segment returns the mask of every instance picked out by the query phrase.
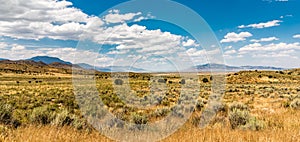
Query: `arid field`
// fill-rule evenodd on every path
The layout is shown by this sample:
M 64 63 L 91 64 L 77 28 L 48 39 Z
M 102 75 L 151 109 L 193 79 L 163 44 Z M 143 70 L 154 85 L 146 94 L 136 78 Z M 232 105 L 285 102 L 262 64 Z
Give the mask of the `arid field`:
M 281 141 L 293 142 L 300 141 L 300 69 L 277 71 L 244 71 L 233 73 L 226 73 L 226 88 L 222 103 L 217 110 L 217 114 L 212 120 L 207 127 L 203 129 L 199 128 L 199 124 L 203 110 L 207 107 L 209 97 L 211 94 L 211 84 L 214 78 L 207 74 L 199 74 L 197 80 L 187 79 L 183 80 L 176 74 L 171 73 L 162 75 L 163 80 L 156 80 L 157 84 L 166 85 L 167 93 L 161 97 L 156 99 L 156 105 L 148 109 L 138 108 L 128 105 L 119 98 L 114 90 L 114 85 L 123 86 L 126 82 L 116 82 L 112 77 L 110 73 L 97 73 L 93 78 L 99 93 L 99 97 L 103 102 L 105 108 L 122 120 L 136 124 L 148 124 L 162 119 L 166 116 L 170 114 L 174 106 L 179 100 L 181 86 L 187 84 L 191 81 L 196 81 L 200 84 L 199 92 L 193 92 L 197 94 L 197 102 L 192 110 L 192 115 L 186 123 L 177 131 L 161 141 L 185 141 L 189 142 L 204 141 L 260 141 L 283 142 Z M 0 141 L 113 141 L 102 135 L 89 124 L 83 115 L 75 98 L 72 81 L 72 74 L 60 72 L 46 73 L 47 72 L 35 73 L 24 72 L 20 73 L 12 71 L 2 70 L 0 76 Z M 153 90 L 148 86 L 149 82 L 156 82 L 150 79 L 158 74 L 147 74 L 129 73 L 129 85 L 133 91 L 137 96 L 146 100 Z

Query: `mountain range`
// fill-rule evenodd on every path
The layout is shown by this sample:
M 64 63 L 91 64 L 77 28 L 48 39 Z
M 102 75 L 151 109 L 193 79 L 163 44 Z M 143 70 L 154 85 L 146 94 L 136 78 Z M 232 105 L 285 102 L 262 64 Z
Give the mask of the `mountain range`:
M 94 66 L 84 63 L 78 63 L 80 64 L 75 64 L 85 69 L 94 70 L 100 71 L 103 72 L 146 72 L 146 70 L 138 68 L 127 66 L 112 66 L 102 67 Z
M 85 63 L 73 64 L 70 62 L 64 61 L 56 57 L 42 56 L 37 56 L 29 59 L 16 61 L 10 61 L 6 59 L 0 58 L 0 63 L 5 63 L 20 62 L 28 64 L 35 64 L 39 66 L 45 65 L 51 67 L 55 68 L 59 68 L 72 69 L 72 67 L 74 67 L 89 70 L 94 70 L 102 72 L 147 72 L 146 70 L 139 68 L 132 67 L 128 66 L 113 66 L 101 67 L 95 66 L 88 64 Z M 232 71 L 251 70 L 285 70 L 285 68 L 281 68 L 268 66 L 232 66 L 220 64 L 204 64 L 202 65 L 198 65 L 185 70 L 183 71 L 186 72 L 200 72 L 221 71 Z
M 188 71 L 191 70 L 195 71 L 200 72 L 218 71 L 234 71 L 251 70 L 285 70 L 285 68 L 274 67 L 268 66 L 232 66 L 220 64 L 216 64 L 212 63 L 213 64 L 206 64 L 195 66 L 189 69 L 188 70 Z
M 37 57 L 33 57 L 29 59 L 26 60 L 31 60 L 37 62 L 41 62 L 39 61 L 46 63 L 44 64 L 58 63 L 70 65 L 72 65 L 72 64 L 71 62 L 67 62 L 60 59 L 56 57 L 42 56 L 35 56 Z

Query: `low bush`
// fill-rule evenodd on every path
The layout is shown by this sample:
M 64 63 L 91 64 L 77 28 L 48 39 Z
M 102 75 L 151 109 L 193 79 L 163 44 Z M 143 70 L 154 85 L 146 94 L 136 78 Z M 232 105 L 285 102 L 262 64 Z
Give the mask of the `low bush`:
M 144 128 L 148 126 L 146 125 L 148 122 L 149 121 L 147 116 L 140 114 L 134 113 L 132 116 L 132 122 L 137 125 L 132 125 L 131 128 L 128 129 L 135 130 L 141 130 L 146 129 Z
M 229 119 L 230 125 L 232 129 L 236 129 L 238 128 L 243 129 L 256 130 L 254 131 L 262 130 L 264 127 L 264 122 L 260 120 L 259 120 L 255 117 L 250 115 L 249 109 L 248 106 L 241 103 L 233 103 L 229 108 Z
M 298 98 L 294 99 L 290 104 L 290 107 L 294 109 L 300 109 L 300 99 Z
M 245 110 L 248 111 L 249 110 L 248 106 L 242 103 L 238 102 L 234 102 L 229 106 L 229 110 L 232 111 L 235 109 L 241 110 Z
M 240 128 L 245 129 L 256 131 L 262 130 L 264 127 L 264 125 L 263 121 L 259 120 L 255 117 L 249 117 L 251 118 L 247 121 L 246 125 L 245 125 Z
M 11 123 L 13 118 L 12 115 L 13 109 L 11 105 L 7 104 L 2 104 L 1 102 L 0 107 L 0 123 L 3 124 L 7 125 Z
M 198 100 L 195 107 L 195 110 L 199 111 L 203 110 L 201 109 L 204 108 L 205 105 L 203 101 L 202 100 Z
M 204 83 L 206 83 L 210 81 L 206 78 L 203 78 L 202 81 Z
M 123 85 L 123 80 L 119 79 L 117 79 L 113 82 L 117 85 Z
M 166 83 L 167 80 L 165 79 L 158 79 L 158 83 Z
M 15 128 L 19 127 L 21 125 L 21 121 L 20 121 L 17 119 L 15 119 L 14 114 L 15 111 L 14 111 L 13 107 L 9 104 L 0 104 L 0 124 L 9 125 Z
M 45 106 L 41 106 L 43 107 L 38 107 L 33 109 L 31 114 L 29 118 L 30 122 L 36 124 L 40 124 L 45 125 L 51 123 L 51 122 L 55 117 L 55 113 L 53 113 L 53 111 L 49 108 L 51 107 Z
M 154 117 L 163 117 L 167 116 L 170 111 L 170 110 L 166 108 L 161 108 L 163 109 L 158 109 L 153 112 L 152 115 Z
M 86 119 L 78 117 L 76 117 L 72 123 L 72 125 L 75 129 L 80 130 L 84 130 L 91 131 L 92 129 L 92 128 L 88 123 Z
M 52 122 L 53 125 L 60 126 L 68 126 L 72 124 L 75 118 L 75 115 L 74 115 L 68 112 L 70 111 L 67 110 L 63 110 L 63 111 L 56 115 L 55 119 Z
M 229 113 L 229 118 L 230 124 L 232 129 L 234 129 L 238 128 L 247 124 L 247 122 L 250 118 L 250 116 L 249 111 L 237 109 L 235 107 L 232 111 L 231 109 Z
M 286 108 L 290 107 L 290 102 L 286 101 L 284 101 L 282 105 L 285 109 Z
M 139 125 L 143 124 L 147 124 L 148 123 L 148 119 L 147 116 L 134 113 L 132 116 L 132 119 L 133 123 L 137 124 L 141 124 Z
M 185 79 L 182 79 L 179 83 L 183 85 L 184 84 L 186 83 Z

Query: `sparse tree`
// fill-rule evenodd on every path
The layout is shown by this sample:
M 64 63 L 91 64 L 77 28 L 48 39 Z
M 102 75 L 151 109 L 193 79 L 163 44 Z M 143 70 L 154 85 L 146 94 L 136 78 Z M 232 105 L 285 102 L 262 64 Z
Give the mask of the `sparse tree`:
M 203 83 L 206 83 L 210 81 L 206 78 L 204 78 L 202 79 Z
M 158 82 L 161 83 L 166 83 L 166 79 L 158 79 Z
M 178 83 L 183 84 L 185 84 L 185 82 L 186 84 L 185 79 L 183 79 Z
M 117 79 L 113 82 L 117 85 L 123 85 L 123 80 L 119 79 Z

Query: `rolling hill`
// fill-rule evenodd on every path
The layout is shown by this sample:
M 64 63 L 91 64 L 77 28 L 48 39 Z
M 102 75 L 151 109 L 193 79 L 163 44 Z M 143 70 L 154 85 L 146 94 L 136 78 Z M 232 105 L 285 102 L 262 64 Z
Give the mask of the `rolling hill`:
M 50 73 L 65 73 L 69 74 L 72 73 L 72 65 L 59 63 L 55 62 L 50 64 L 46 64 L 46 63 L 40 61 L 38 62 L 31 60 L 21 60 L 15 61 L 7 60 L 3 60 L 1 61 L 0 62 L 0 70 L 1 72 L 20 73 L 43 73 L 41 74 Z M 78 66 L 73 66 L 78 69 L 83 69 Z

